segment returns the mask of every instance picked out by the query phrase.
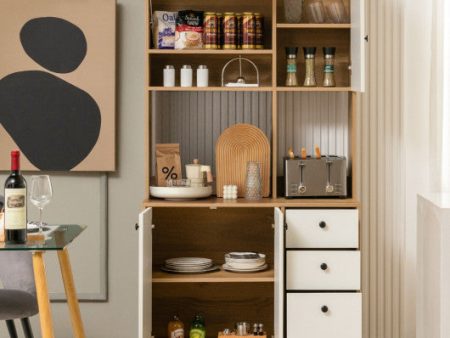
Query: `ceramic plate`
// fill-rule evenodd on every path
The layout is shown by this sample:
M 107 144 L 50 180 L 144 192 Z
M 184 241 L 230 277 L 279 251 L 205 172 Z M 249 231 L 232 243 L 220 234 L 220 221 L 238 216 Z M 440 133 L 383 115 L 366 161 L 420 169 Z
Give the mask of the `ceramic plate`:
M 224 270 L 232 272 L 240 272 L 244 273 L 253 272 L 257 272 L 265 270 L 268 268 L 268 265 L 266 264 L 257 268 L 251 269 L 238 269 L 228 266 L 230 265 L 224 264 L 222 266 Z
M 213 191 L 212 186 L 202 187 L 164 187 L 150 186 L 150 194 L 154 197 L 171 200 L 188 199 L 192 199 L 205 198 L 210 197 Z
M 169 267 L 162 266 L 161 269 L 162 271 L 170 273 L 189 274 L 195 274 L 211 272 L 218 270 L 220 270 L 220 267 L 217 265 L 215 265 L 201 270 L 191 271 L 177 270 L 169 268 Z

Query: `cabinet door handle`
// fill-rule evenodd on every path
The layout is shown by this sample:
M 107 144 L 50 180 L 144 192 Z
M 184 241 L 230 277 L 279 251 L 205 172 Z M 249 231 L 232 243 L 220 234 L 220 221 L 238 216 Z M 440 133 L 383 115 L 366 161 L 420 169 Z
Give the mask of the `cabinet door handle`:
M 319 223 L 319 227 L 323 229 L 326 228 L 327 225 L 325 221 L 322 221 Z
M 324 313 L 327 313 L 329 310 L 327 306 L 325 305 L 321 307 L 321 311 Z
M 329 268 L 328 267 L 326 263 L 322 263 L 320 266 L 320 268 L 324 271 L 325 271 Z
M 135 225 L 135 230 L 137 231 L 139 228 L 139 226 L 137 222 Z

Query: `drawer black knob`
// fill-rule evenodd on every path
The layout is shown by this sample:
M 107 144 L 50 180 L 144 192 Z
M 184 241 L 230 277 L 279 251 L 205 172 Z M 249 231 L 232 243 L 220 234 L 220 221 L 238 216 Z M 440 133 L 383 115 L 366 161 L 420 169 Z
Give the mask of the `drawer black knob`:
M 319 223 L 319 227 L 323 229 L 326 227 L 326 222 L 324 221 L 322 221 Z
M 320 266 L 320 268 L 324 271 L 325 271 L 329 268 L 328 267 L 326 263 L 322 263 Z
M 327 313 L 329 310 L 327 306 L 322 306 L 321 310 L 323 313 Z

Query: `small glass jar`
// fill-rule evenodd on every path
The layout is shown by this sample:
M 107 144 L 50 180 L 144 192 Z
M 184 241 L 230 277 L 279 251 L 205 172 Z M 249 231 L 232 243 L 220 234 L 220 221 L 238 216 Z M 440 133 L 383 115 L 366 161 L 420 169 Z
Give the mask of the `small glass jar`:
M 304 47 L 303 50 L 304 50 L 305 64 L 305 75 L 304 86 L 307 87 L 312 87 L 317 86 L 315 75 L 315 58 L 316 48 L 314 47 Z
M 286 47 L 286 59 L 287 67 L 286 82 L 286 86 L 298 86 L 297 71 L 297 60 L 298 48 L 296 47 Z
M 334 47 L 325 47 L 323 48 L 324 60 L 324 73 L 323 86 L 326 87 L 334 87 L 336 86 L 335 77 L 335 56 L 336 48 Z

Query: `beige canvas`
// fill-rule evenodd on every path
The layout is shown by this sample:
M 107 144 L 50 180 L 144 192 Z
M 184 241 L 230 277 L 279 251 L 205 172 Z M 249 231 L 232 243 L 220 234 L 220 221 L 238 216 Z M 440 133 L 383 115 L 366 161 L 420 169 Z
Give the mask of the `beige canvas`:
M 88 93 L 96 102 L 100 111 L 101 119 L 101 126 L 97 141 L 92 149 L 84 159 L 70 170 L 77 171 L 115 171 L 115 71 L 116 7 L 115 0 L 0 0 L 0 80 L 12 73 L 25 71 L 36 70 L 47 72 Z M 59 73 L 50 71 L 41 66 L 26 53 L 19 37 L 22 28 L 31 18 L 54 17 L 66 20 L 80 28 L 84 34 L 87 42 L 87 52 L 81 63 L 74 71 L 66 73 Z M 12 137 L 0 123 L 0 170 L 8 170 L 10 165 L 10 150 L 19 148 Z M 23 155 L 22 164 L 22 170 L 39 170 Z M 58 129 L 56 125 L 51 127 Z

